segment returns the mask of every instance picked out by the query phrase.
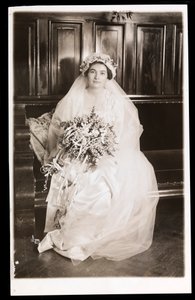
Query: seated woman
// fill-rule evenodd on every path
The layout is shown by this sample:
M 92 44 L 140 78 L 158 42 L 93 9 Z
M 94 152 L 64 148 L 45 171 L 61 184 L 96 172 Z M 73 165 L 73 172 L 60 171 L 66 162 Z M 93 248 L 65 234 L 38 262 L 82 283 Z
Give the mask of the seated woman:
M 47 199 L 47 210 L 45 228 L 45 236 L 38 246 L 38 251 L 41 253 L 52 248 L 61 255 L 70 258 L 74 264 L 90 257 L 94 259 L 103 257 L 112 260 L 122 260 L 147 250 L 152 244 L 156 210 L 158 199 L 158 192 L 156 179 L 153 167 L 140 150 L 140 136 L 143 130 L 139 121 L 137 109 L 114 79 L 116 72 L 116 66 L 108 55 L 93 53 L 84 60 L 81 66 L 81 74 L 75 81 L 67 94 L 57 105 L 49 127 L 48 136 L 43 168 L 46 175 L 52 175 L 50 187 Z

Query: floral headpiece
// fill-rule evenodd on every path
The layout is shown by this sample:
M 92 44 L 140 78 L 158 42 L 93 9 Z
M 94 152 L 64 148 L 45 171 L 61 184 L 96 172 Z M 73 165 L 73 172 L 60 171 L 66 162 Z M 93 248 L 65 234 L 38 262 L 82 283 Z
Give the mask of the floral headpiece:
M 92 63 L 97 62 L 101 62 L 107 66 L 108 68 L 112 73 L 112 77 L 113 79 L 116 75 L 116 73 L 117 63 L 116 65 L 113 61 L 113 59 L 111 59 L 109 55 L 105 54 L 93 53 L 91 55 L 87 56 L 80 66 L 80 71 L 82 72 L 83 76 L 84 74 L 89 68 Z

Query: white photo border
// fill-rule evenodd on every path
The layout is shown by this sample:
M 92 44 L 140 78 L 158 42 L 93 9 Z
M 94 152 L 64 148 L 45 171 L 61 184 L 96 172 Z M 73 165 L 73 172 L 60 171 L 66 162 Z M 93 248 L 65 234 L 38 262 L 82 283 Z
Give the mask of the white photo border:
M 189 80 L 188 75 L 188 36 L 187 23 L 188 19 L 187 10 L 187 5 L 119 5 L 75 6 L 65 5 L 63 6 L 31 6 L 9 7 L 8 11 L 9 31 L 9 47 L 8 51 L 9 65 L 9 153 L 9 159 L 10 167 L 9 171 L 10 181 L 10 226 L 11 230 L 10 235 L 11 250 L 10 248 L 11 265 L 10 267 L 11 295 L 82 295 L 95 294 L 99 295 L 104 294 L 164 294 L 169 293 L 173 294 L 184 293 L 191 293 L 191 241 L 190 228 L 191 224 L 190 201 L 190 168 L 189 145 L 189 88 L 188 84 Z M 14 255 L 13 238 L 13 182 L 13 130 L 13 59 L 12 55 L 13 43 L 13 14 L 16 12 L 62 12 L 64 9 L 64 12 L 98 11 L 119 11 L 150 12 L 181 12 L 183 16 L 184 44 L 184 51 L 183 55 L 184 61 L 184 78 L 183 82 L 184 100 L 184 120 L 183 124 L 184 136 L 184 178 L 185 184 L 184 188 L 185 200 L 184 216 L 185 222 L 184 230 L 185 240 L 185 273 L 184 277 L 178 278 L 155 278 L 157 277 L 143 278 L 136 277 L 118 278 L 115 277 L 111 278 L 66 278 L 44 279 L 15 279 L 13 276 L 14 272 L 13 253 Z

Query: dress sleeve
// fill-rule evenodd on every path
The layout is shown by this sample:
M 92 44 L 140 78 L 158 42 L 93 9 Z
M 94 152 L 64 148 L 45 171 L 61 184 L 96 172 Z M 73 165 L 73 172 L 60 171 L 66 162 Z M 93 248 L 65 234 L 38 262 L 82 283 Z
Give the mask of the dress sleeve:
M 63 128 L 60 126 L 61 122 L 67 121 L 71 119 L 72 118 L 73 102 L 71 97 L 68 97 L 64 96 L 58 103 L 57 105 L 51 121 L 48 133 L 48 137 L 46 151 L 44 159 L 44 163 L 47 163 L 51 161 L 56 155 L 59 150 L 58 145 L 59 136 L 63 133 Z
M 48 132 L 48 137 L 47 141 L 46 150 L 44 157 L 44 164 L 45 164 L 52 160 L 56 155 L 58 151 L 58 139 L 62 132 L 62 129 L 60 125 L 61 121 L 59 117 L 54 113 L 54 114 L 51 121 Z

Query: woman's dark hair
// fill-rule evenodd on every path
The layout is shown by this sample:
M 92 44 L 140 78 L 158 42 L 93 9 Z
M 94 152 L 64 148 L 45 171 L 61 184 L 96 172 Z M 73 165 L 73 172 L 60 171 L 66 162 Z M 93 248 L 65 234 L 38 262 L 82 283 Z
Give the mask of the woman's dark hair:
M 108 74 L 107 78 L 110 80 L 111 80 L 113 76 L 112 77 L 112 73 L 110 69 L 102 62 L 94 61 L 96 62 L 91 63 L 89 66 L 89 67 L 84 74 L 86 76 L 87 76 L 90 69 L 92 65 L 97 64 L 97 63 L 100 64 L 104 65 L 106 67 L 107 71 L 107 76 Z

